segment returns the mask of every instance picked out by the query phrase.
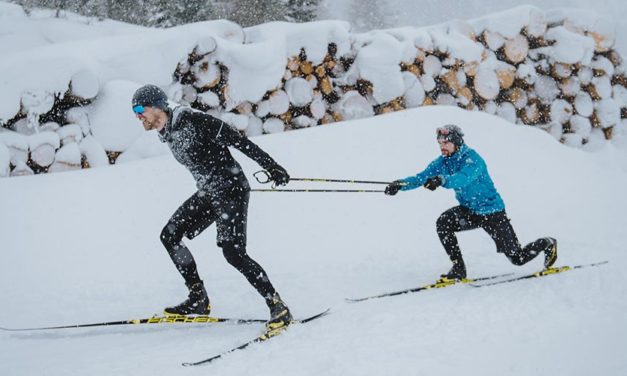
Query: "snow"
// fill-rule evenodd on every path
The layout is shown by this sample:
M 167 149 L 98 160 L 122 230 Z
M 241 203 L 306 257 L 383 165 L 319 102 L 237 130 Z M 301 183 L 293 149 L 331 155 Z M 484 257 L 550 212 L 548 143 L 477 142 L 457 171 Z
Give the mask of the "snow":
M 420 81 L 414 74 L 407 72 L 403 72 L 403 77 L 405 88 L 405 92 L 404 97 L 407 108 L 412 108 L 417 107 L 423 104 L 425 97 L 425 91 Z
M 263 130 L 268 133 L 278 133 L 283 132 L 285 128 L 285 124 L 284 123 L 281 119 L 275 118 L 268 118 L 263 124 Z
M 60 134 L 53 132 L 39 132 L 41 133 L 34 134 L 27 137 L 28 142 L 30 150 L 34 150 L 41 146 L 45 144 L 53 146 L 56 150 L 60 145 Z
M 66 124 L 66 125 L 58 129 L 56 132 L 61 140 L 62 140 L 64 144 L 70 142 L 80 142 L 83 137 L 83 133 L 80 125 L 76 124 Z
M 498 77 L 496 73 L 488 64 L 482 63 L 479 68 L 476 74 L 475 79 L 475 88 L 478 93 L 484 98 L 490 100 L 495 99 L 498 95 L 500 91 L 500 87 Z
M 274 44 L 285 47 L 282 57 L 284 59 L 293 56 L 298 56 L 302 48 L 305 51 L 307 59 L 315 65 L 320 64 L 326 56 L 329 44 L 334 43 L 337 47 L 337 55 L 342 56 L 351 51 L 349 36 L 350 24 L 343 21 L 319 21 L 314 22 L 298 24 L 282 22 L 273 22 L 251 27 L 245 29 L 245 43 L 259 43 L 265 41 L 270 41 Z
M 564 26 L 559 26 L 554 28 L 549 29 L 546 34 L 547 40 L 556 42 L 551 47 L 541 48 L 543 52 L 547 53 L 557 62 L 568 64 L 573 64 L 580 63 L 586 65 L 590 64 L 595 48 L 594 39 L 569 31 Z
M 594 104 L 589 94 L 585 92 L 580 92 L 575 99 L 574 106 L 577 113 L 582 116 L 587 117 L 591 116 L 593 112 L 594 108 Z
M 371 106 L 367 100 L 356 91 L 349 91 L 343 95 L 343 96 L 333 107 L 335 112 L 339 113 L 342 117 L 343 120 L 351 120 L 365 118 L 375 116 Z
M 250 44 L 244 44 L 226 41 L 220 41 L 216 57 L 229 68 L 229 95 L 235 105 L 245 101 L 258 102 L 266 92 L 276 88 L 281 82 L 285 67 L 285 45 L 276 40 L 268 40 Z
M 9 176 L 10 170 L 11 155 L 7 147 L 2 143 L 0 143 L 0 177 L 4 177 Z
M 487 16 L 472 20 L 471 24 L 473 25 L 477 35 L 485 30 L 489 30 L 493 32 L 497 32 L 504 37 L 509 39 L 514 38 L 517 34 L 528 25 L 538 25 L 538 15 L 542 13 L 539 8 L 527 5 L 523 5 L 500 12 L 492 13 Z
M 263 325 L 177 325 L 72 329 L 64 331 L 0 333 L 0 372 L 4 375 L 156 375 L 216 374 L 221 375 L 366 375 L 447 374 L 526 375 L 539 373 L 579 375 L 594 374 L 623 375 L 627 369 L 624 350 L 627 345 L 627 283 L 622 271 L 627 260 L 624 250 L 626 163 L 624 150 L 610 142 L 594 153 L 565 147 L 537 129 L 513 125 L 491 115 L 446 107 L 431 106 L 355 121 L 254 139 L 294 176 L 390 180 L 414 174 L 439 154 L 433 130 L 441 124 L 456 123 L 464 128 L 466 142 L 484 157 L 522 243 L 551 234 L 560 240 L 559 266 L 609 260 L 607 266 L 571 271 L 557 276 L 479 289 L 460 286 L 356 304 L 345 303 L 344 299 L 412 287 L 430 282 L 451 266 L 434 229 L 439 214 L 456 203 L 452 191 L 420 189 L 390 197 L 380 194 L 333 194 L 251 193 L 248 222 L 249 253 L 263 266 L 297 318 L 332 307 L 331 315 L 303 326 L 295 325 L 278 338 L 231 354 L 217 362 L 197 369 L 182 368 L 180 362 L 199 360 L 219 353 L 259 334 Z M 0 185 L 2 201 L 0 239 L 4 262 L 0 263 L 0 327 L 19 327 L 128 319 L 149 316 L 186 297 L 185 287 L 159 240 L 160 230 L 174 211 L 195 189 L 192 177 L 169 155 L 106 168 L 5 179 Z M 212 227 L 189 243 L 210 294 L 215 316 L 267 318 L 267 307 L 242 276 L 223 259 Z M 470 276 L 509 272 L 521 274 L 541 269 L 541 258 L 523 267 L 513 266 L 495 250 L 490 236 L 479 230 L 459 234 Z M 237 153 L 249 180 L 259 166 Z M 310 187 L 314 184 L 290 183 L 289 187 Z
M 81 156 L 80 149 L 77 143 L 70 143 L 61 147 L 56 153 L 55 162 L 63 163 L 71 165 L 80 165 L 81 161 Z
M 387 33 L 379 32 L 371 32 L 371 33 L 355 36 L 355 40 L 356 46 L 359 46 L 357 55 L 354 64 L 362 78 L 372 83 L 373 87 L 373 97 L 377 104 L 388 102 L 398 97 L 403 95 L 404 87 L 400 66 L 402 59 L 402 44 L 395 38 Z
M 596 113 L 600 123 L 603 128 L 607 128 L 613 126 L 617 124 L 621 121 L 621 110 L 617 103 L 614 99 L 609 98 L 600 101 L 596 103 L 595 107 Z
M 450 28 L 447 33 L 434 29 L 431 33 L 434 45 L 438 50 L 449 53 L 449 56 L 464 61 L 481 61 L 481 55 L 484 49 L 482 45 L 455 31 Z
M 108 158 L 105 151 L 100 144 L 96 141 L 94 137 L 88 134 L 79 144 L 81 154 L 85 156 L 87 161 L 92 168 L 97 167 L 108 166 L 109 164 Z M 125 153 L 131 152 L 132 146 L 127 152 L 122 154 L 118 159 L 119 160 Z
M 242 42 L 243 33 L 240 27 L 232 22 L 219 20 L 196 23 L 163 30 L 142 28 L 129 33 L 90 39 L 86 41 L 81 40 L 65 41 L 7 54 L 0 62 L 0 71 L 4 73 L 0 85 L 0 121 L 7 121 L 20 111 L 20 100 L 22 93 L 33 91 L 51 93 L 65 93 L 73 76 L 85 71 L 93 72 L 99 83 L 107 83 L 113 80 L 127 80 L 139 83 L 151 83 L 162 86 L 169 84 L 178 60 L 190 52 L 196 43 L 209 35 L 215 35 L 222 43 L 221 48 L 228 49 L 229 43 Z M 243 68 L 236 59 L 232 68 L 236 71 Z M 261 54 L 256 58 L 261 62 L 268 61 L 267 55 Z M 71 26 L 66 25 L 67 29 L 80 32 Z M 240 46 L 240 51 L 253 51 Z M 94 88 L 92 80 L 87 90 Z M 241 76 L 236 74 L 234 82 Z M 56 72 L 51 75 L 46 72 Z
M 91 129 L 95 139 L 101 143 L 105 150 L 116 151 L 125 151 L 144 131 L 141 122 L 137 120 L 131 108 L 131 100 L 134 93 L 140 86 L 134 82 L 115 80 L 105 84 L 99 96 L 99 100 L 92 107 L 90 114 Z

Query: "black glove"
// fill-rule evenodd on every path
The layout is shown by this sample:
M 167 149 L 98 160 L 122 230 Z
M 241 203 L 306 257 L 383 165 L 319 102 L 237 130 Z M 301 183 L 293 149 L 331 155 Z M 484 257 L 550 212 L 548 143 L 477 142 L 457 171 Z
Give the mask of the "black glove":
M 270 175 L 270 180 L 274 182 L 274 184 L 278 186 L 283 185 L 285 185 L 289 183 L 290 177 L 286 170 L 282 167 L 280 165 L 276 165 L 267 170 Z
M 432 191 L 433 191 L 440 186 L 441 186 L 442 182 L 442 180 L 439 176 L 436 176 L 429 178 L 425 184 L 423 186 L 428 189 Z
M 391 196 L 396 195 L 401 188 L 403 184 L 402 180 L 397 180 L 393 182 L 386 186 L 385 190 L 385 194 Z

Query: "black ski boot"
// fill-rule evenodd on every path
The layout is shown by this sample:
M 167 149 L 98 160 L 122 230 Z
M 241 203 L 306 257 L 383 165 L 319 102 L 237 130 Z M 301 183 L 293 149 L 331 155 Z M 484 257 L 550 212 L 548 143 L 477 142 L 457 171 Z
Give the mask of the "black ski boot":
M 271 316 L 270 320 L 266 323 L 266 327 L 269 332 L 280 332 L 280 329 L 284 328 L 291 324 L 293 318 L 287 305 L 283 302 L 278 293 L 275 293 L 267 302 L 270 312 Z
M 185 301 L 178 305 L 173 307 L 169 307 L 164 310 L 165 316 L 186 315 L 209 315 L 211 310 L 210 301 L 202 281 L 191 286 L 188 297 Z
M 545 238 L 548 243 L 547 248 L 545 251 L 545 258 L 544 265 L 547 270 L 549 268 L 556 262 L 557 258 L 557 240 L 551 237 L 546 237 L 548 238 Z
M 453 262 L 452 268 L 445 274 L 441 274 L 441 280 L 444 281 L 448 280 L 451 281 L 460 281 L 466 278 L 467 275 L 465 265 L 463 260 L 458 260 Z

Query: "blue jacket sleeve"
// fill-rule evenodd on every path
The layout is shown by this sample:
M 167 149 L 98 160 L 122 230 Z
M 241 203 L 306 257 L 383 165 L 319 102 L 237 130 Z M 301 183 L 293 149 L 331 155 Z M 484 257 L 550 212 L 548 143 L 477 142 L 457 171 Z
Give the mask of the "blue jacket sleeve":
M 402 186 L 401 189 L 403 191 L 411 190 L 420 187 L 430 178 L 437 175 L 441 175 L 443 169 L 443 165 L 442 156 L 433 161 L 428 165 L 426 169 L 414 176 L 409 177 L 400 180 L 406 184 Z
M 485 162 L 477 155 L 471 155 L 463 163 L 463 167 L 457 172 L 451 175 L 442 175 L 441 177 L 443 182 L 442 187 L 452 189 L 462 188 L 470 184 L 480 176 L 485 169 Z

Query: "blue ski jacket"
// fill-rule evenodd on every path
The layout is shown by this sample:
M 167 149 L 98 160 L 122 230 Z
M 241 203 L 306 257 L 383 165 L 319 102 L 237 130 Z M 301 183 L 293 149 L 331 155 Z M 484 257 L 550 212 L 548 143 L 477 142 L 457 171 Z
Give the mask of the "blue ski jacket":
M 485 215 L 505 210 L 504 202 L 497 191 L 489 174 L 484 160 L 477 152 L 463 143 L 458 151 L 448 157 L 440 156 L 429 164 L 425 170 L 413 176 L 400 180 L 406 184 L 401 187 L 402 191 L 412 190 L 422 186 L 430 177 L 439 176 L 442 180 L 442 187 L 455 190 L 456 198 L 461 205 L 468 208 L 474 213 L 480 215 Z

